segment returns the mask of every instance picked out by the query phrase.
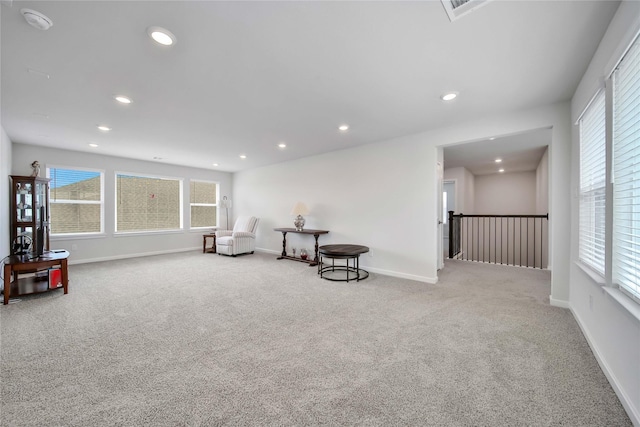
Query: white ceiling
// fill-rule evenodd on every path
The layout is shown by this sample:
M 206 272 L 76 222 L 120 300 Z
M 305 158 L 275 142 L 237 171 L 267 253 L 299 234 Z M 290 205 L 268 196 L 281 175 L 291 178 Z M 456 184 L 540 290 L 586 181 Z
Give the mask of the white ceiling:
M 552 136 L 552 129 L 542 129 L 514 135 L 500 136 L 492 140 L 485 140 L 445 147 L 443 151 L 445 168 L 464 167 L 475 176 L 499 173 L 499 169 L 504 169 L 504 173 L 524 172 L 536 170 L 544 153 L 551 142 Z M 496 163 L 495 159 L 501 159 L 501 163 Z
M 1 123 L 12 141 L 142 159 L 218 170 L 238 171 L 415 133 L 499 113 L 550 104 L 570 99 L 619 3 L 615 1 L 494 1 L 451 23 L 440 1 L 241 2 L 181 1 L 2 1 L 1 11 Z M 46 14 L 55 24 L 44 32 L 27 25 L 19 9 L 30 8 Z M 147 26 L 163 26 L 177 36 L 177 43 L 169 48 L 157 45 L 146 34 Z M 461 94 L 454 102 L 444 103 L 438 97 L 451 89 Z M 129 95 L 134 103 L 125 107 L 112 99 L 115 94 Z M 114 128 L 108 134 L 96 130 L 99 123 Z M 352 127 L 346 134 L 336 130 L 344 122 Z M 288 144 L 285 150 L 277 148 L 279 141 Z

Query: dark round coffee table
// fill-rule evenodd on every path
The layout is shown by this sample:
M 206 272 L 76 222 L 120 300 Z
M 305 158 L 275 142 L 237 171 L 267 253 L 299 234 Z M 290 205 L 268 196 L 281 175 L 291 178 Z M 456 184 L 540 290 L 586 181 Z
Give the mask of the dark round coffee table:
M 324 279 L 334 281 L 344 281 L 348 282 L 355 279 L 357 281 L 365 279 L 370 275 L 367 271 L 359 268 L 359 255 L 369 252 L 369 248 L 365 246 L 349 244 L 333 244 L 320 246 L 318 251 L 320 256 L 318 267 L 318 274 Z M 335 259 L 342 259 L 346 260 L 346 265 L 335 265 Z M 331 265 L 324 265 L 324 258 L 331 259 Z M 353 262 L 353 266 L 349 265 L 351 259 Z M 346 276 L 342 272 L 346 272 Z M 338 271 L 338 274 L 333 274 Z

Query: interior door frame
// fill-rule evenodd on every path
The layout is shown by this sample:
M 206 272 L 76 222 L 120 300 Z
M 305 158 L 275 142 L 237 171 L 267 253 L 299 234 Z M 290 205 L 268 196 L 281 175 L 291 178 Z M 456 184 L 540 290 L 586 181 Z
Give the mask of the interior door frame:
M 441 199 L 443 198 L 442 196 L 444 193 L 444 188 L 445 184 L 453 184 L 454 188 L 453 206 L 454 206 L 453 210 L 455 211 L 457 207 L 457 203 L 456 203 L 458 195 L 457 194 L 458 190 L 457 185 L 457 179 L 443 179 L 442 188 Z M 443 226 L 442 245 L 443 255 L 445 247 L 444 240 L 449 237 L 444 235 L 444 223 Z M 448 208 L 445 214 L 443 205 L 443 215 L 448 215 Z M 449 202 L 449 197 L 448 200 Z
M 440 270 L 444 267 L 443 248 L 443 217 L 442 219 L 443 205 L 442 201 L 443 183 L 444 167 L 442 161 L 438 161 L 436 168 L 436 187 L 437 201 L 436 205 L 437 213 L 436 217 L 437 219 L 437 269 Z

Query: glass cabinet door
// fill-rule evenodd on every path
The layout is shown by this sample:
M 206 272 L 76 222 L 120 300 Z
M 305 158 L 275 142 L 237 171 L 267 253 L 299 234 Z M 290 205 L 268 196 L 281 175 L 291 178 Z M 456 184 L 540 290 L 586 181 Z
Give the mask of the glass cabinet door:
M 33 210 L 32 183 L 18 182 L 16 185 L 16 191 L 15 195 L 16 199 L 16 217 L 18 222 L 31 222 L 33 219 Z
M 47 214 L 46 210 L 45 201 L 47 186 L 40 182 L 36 182 L 35 197 L 35 209 L 34 213 L 36 222 L 38 227 L 42 222 L 47 222 Z
M 11 207 L 11 230 L 10 234 L 12 253 L 24 253 L 25 242 L 30 242 L 29 250 L 34 251 L 39 247 L 49 251 L 49 241 L 48 218 L 49 214 L 48 201 L 48 178 L 17 176 L 10 176 L 12 184 Z M 41 227 L 42 231 L 38 231 Z

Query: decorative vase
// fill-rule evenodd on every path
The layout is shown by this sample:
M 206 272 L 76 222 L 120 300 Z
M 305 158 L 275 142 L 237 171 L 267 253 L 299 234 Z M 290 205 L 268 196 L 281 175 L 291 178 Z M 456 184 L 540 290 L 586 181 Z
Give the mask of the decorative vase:
M 305 250 L 304 248 L 300 250 L 300 255 L 301 259 L 306 260 L 308 256 L 306 249 Z
M 296 231 L 303 231 L 303 230 L 305 223 L 305 219 L 300 215 L 299 215 L 295 218 L 294 223 L 294 225 L 296 229 Z

